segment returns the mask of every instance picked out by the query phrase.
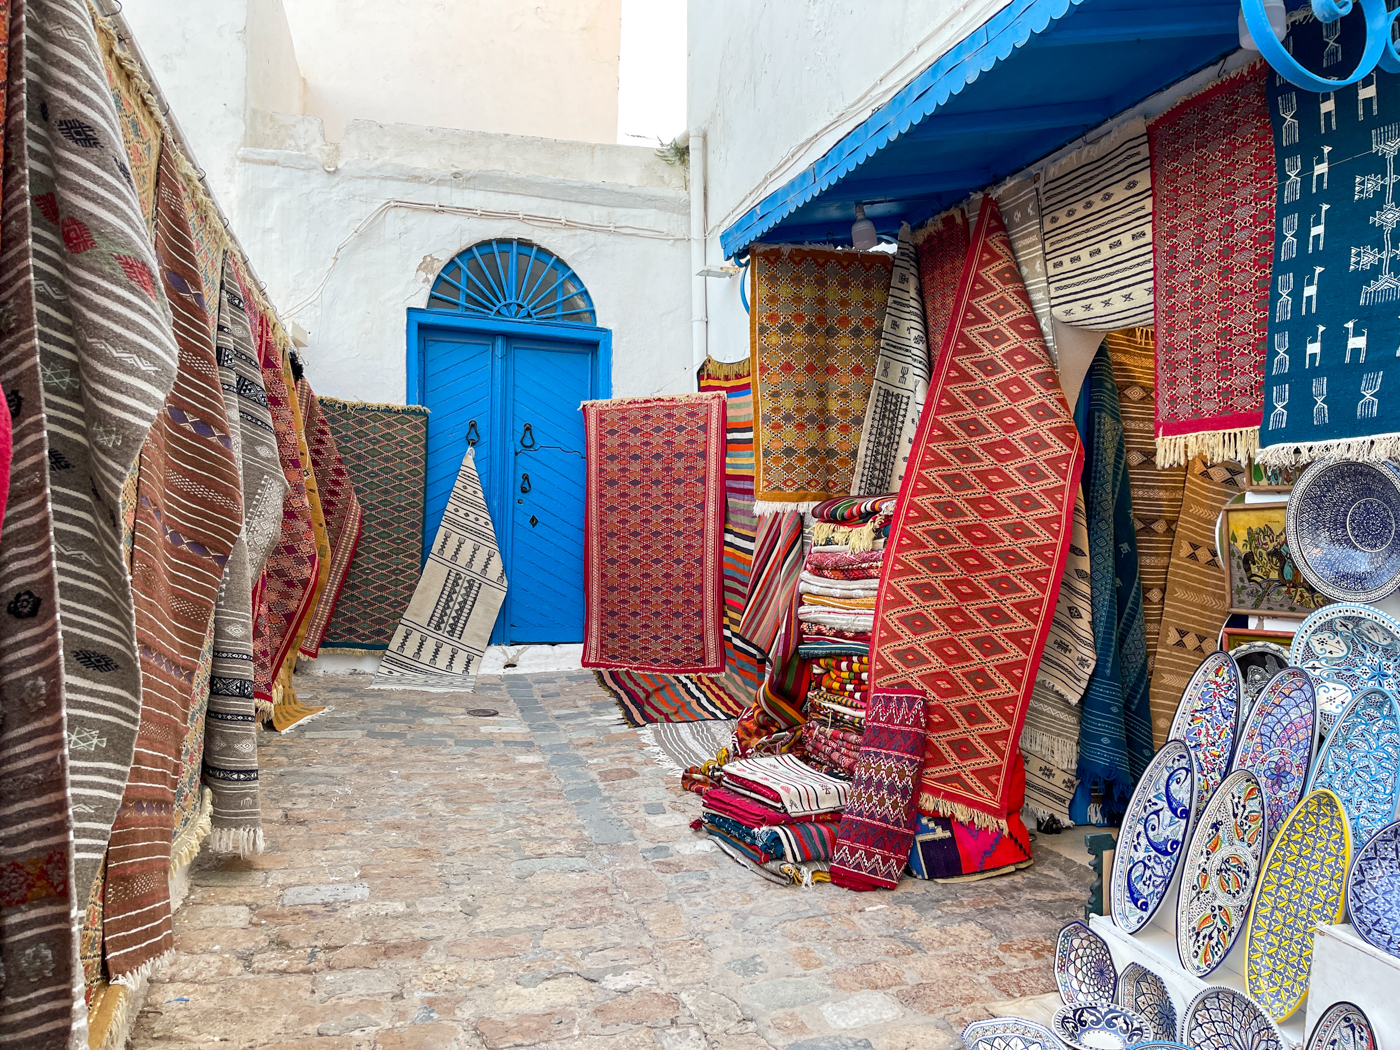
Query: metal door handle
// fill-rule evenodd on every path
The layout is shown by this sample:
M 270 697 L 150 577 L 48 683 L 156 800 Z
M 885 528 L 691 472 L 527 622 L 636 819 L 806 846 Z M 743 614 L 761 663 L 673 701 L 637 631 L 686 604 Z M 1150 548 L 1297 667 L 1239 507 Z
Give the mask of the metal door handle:
M 520 439 L 521 448 L 532 449 L 536 447 L 536 440 L 530 423 L 525 423 L 523 429 Z
M 472 419 L 469 423 L 466 433 L 466 442 L 468 446 L 474 448 L 480 439 L 477 423 L 477 419 Z
M 521 493 L 529 493 L 531 490 L 531 485 L 530 478 L 528 473 L 523 473 L 521 481 L 520 490 Z

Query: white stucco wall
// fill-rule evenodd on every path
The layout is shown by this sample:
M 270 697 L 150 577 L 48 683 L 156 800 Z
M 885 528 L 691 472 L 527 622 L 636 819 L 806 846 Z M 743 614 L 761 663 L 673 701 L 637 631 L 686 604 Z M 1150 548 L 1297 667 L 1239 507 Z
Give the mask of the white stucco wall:
M 432 280 L 451 257 L 473 243 L 495 237 L 526 237 L 558 255 L 582 277 L 594 301 L 599 325 L 613 330 L 613 396 L 682 392 L 690 390 L 688 199 L 680 170 L 665 164 L 646 148 L 351 121 L 341 144 L 325 144 L 315 118 L 258 116 L 251 144 L 239 153 L 240 237 L 281 313 L 310 332 L 305 362 L 317 392 L 344 398 L 403 403 L 405 396 L 405 309 L 424 306 Z M 406 207 L 394 201 L 510 213 L 491 217 Z M 570 227 L 569 223 L 617 226 L 615 231 Z M 515 216 L 519 211 L 541 217 L 533 222 Z

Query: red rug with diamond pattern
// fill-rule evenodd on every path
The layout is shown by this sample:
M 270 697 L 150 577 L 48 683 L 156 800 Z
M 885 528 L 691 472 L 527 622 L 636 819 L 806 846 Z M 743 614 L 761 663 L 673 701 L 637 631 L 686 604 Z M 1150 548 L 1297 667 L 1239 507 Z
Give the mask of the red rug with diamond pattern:
M 725 507 L 726 394 L 712 392 L 691 395 L 587 402 L 582 406 L 586 425 L 587 473 L 585 524 L 585 632 L 582 666 L 598 668 L 625 668 L 645 672 L 717 674 L 725 669 L 722 590 Z
M 1029 301 L 997 204 L 986 198 L 971 241 L 956 301 L 898 503 L 878 599 L 872 643 L 871 693 L 921 691 L 928 699 L 919 809 L 991 828 L 1005 828 L 1007 814 L 1023 805 L 1018 741 L 1050 623 L 1069 538 L 1074 496 L 1083 463 L 1082 447 Z

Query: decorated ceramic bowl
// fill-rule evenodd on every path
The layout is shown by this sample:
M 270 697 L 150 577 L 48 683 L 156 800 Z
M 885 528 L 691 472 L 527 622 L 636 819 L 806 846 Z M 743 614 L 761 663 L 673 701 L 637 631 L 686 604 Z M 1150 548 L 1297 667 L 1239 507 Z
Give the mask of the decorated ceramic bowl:
M 1062 1006 L 1053 1017 L 1052 1030 L 1059 1039 L 1077 1050 L 1124 1050 L 1153 1036 L 1152 1029 L 1147 1019 L 1133 1011 L 1112 1005 Z
M 1344 1001 L 1328 1006 L 1308 1037 L 1307 1050 L 1377 1050 L 1376 1036 L 1365 1013 L 1357 1005 Z
M 1117 972 L 1107 945 L 1100 936 L 1092 931 L 1083 922 L 1073 921 L 1062 928 L 1057 941 L 1054 965 L 1056 982 L 1065 1005 L 1112 1005 L 1117 989 Z
M 1010 1017 L 1000 1017 L 973 1022 L 966 1026 L 962 1033 L 962 1039 L 968 1050 L 1063 1050 L 1063 1045 L 1051 1030 L 1040 1024 L 1026 1019 Z
M 1352 924 L 1358 934 L 1370 944 L 1400 959 L 1400 820 L 1380 829 L 1359 851 L 1352 866 L 1347 885 L 1347 896 Z
M 1272 1019 L 1250 996 L 1227 987 L 1211 986 L 1197 994 L 1188 1005 L 1182 1019 L 1180 1039 L 1194 1050 L 1287 1050 L 1289 1045 Z
M 1300 477 L 1289 498 L 1286 517 L 1286 531 L 1290 552 L 1303 576 L 1318 592 L 1338 601 L 1376 602 L 1400 587 L 1400 474 L 1385 464 L 1330 460 L 1315 461 Z
M 1158 1040 L 1169 1040 L 1174 1038 L 1178 1031 L 1177 1014 L 1168 990 L 1159 975 L 1133 961 L 1125 967 L 1119 978 L 1118 985 L 1117 1004 L 1145 1018 L 1148 1022 L 1153 1037 Z

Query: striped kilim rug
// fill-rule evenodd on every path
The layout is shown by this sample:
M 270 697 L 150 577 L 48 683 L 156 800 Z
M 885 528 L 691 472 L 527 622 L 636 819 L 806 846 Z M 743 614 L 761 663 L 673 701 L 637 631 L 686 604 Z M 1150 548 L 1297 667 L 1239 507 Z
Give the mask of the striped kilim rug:
M 362 510 L 363 520 L 360 542 L 321 645 L 325 649 L 386 650 L 421 576 L 425 506 L 428 409 L 423 406 L 375 404 L 323 397 L 318 399 Z
M 735 724 L 734 718 L 689 722 L 659 722 L 641 728 L 639 736 L 670 773 L 678 776 L 687 769 L 701 766 L 715 759 L 718 751 L 730 744 Z
M 1040 212 L 1040 187 L 1038 179 L 1024 178 L 1005 185 L 995 196 L 1005 222 L 1015 257 L 1052 360 L 1058 369 L 1058 358 L 1051 321 L 1050 306 Z

